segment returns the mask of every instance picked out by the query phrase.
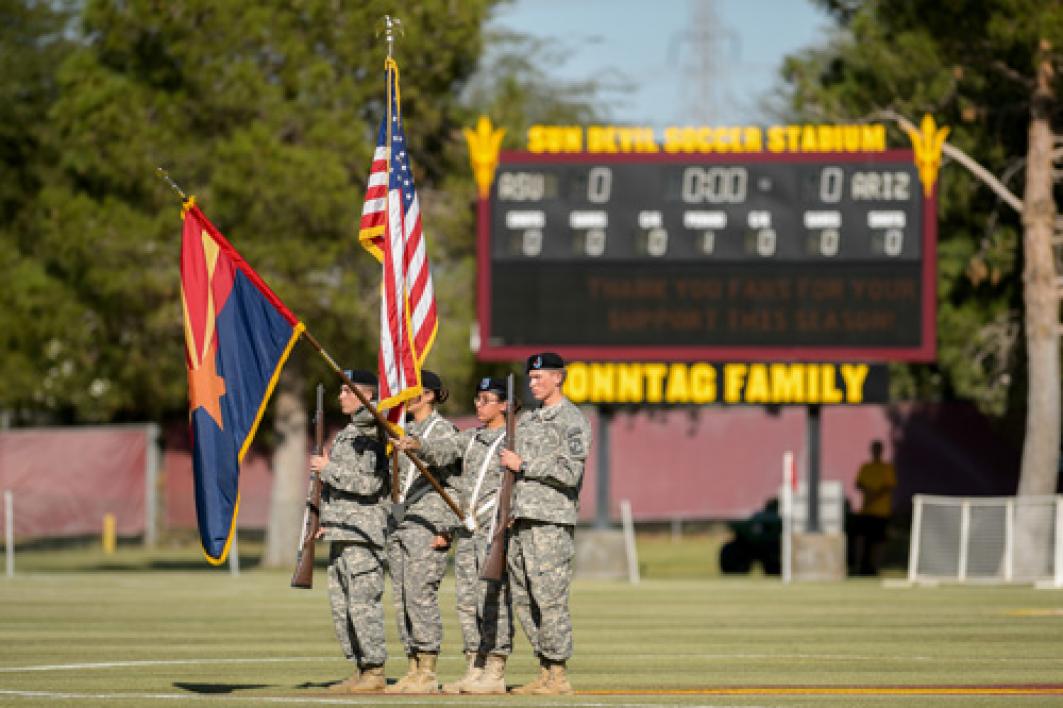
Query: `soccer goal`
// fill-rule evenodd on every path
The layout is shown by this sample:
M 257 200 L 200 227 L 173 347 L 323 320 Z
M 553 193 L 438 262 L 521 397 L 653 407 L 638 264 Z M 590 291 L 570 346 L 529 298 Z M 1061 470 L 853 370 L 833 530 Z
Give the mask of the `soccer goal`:
M 1041 586 L 1063 588 L 1063 495 L 1027 497 L 951 497 L 916 494 L 913 498 L 913 516 L 910 545 L 908 578 L 910 583 L 1035 583 Z

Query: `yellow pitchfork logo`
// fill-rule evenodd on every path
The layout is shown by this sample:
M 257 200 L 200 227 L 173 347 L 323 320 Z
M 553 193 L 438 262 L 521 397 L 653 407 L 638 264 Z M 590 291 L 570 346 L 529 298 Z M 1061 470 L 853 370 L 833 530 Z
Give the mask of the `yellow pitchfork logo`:
M 906 129 L 915 151 L 915 162 L 923 187 L 924 195 L 929 198 L 932 192 L 940 166 L 942 148 L 950 129 L 946 127 L 938 128 L 931 114 L 925 114 L 921 122 L 920 130 Z
M 478 121 L 475 131 L 466 128 L 463 132 L 468 144 L 471 163 L 480 198 L 485 200 L 489 195 L 491 185 L 497 165 L 500 146 L 505 130 L 501 129 L 494 130 L 489 117 L 481 115 Z

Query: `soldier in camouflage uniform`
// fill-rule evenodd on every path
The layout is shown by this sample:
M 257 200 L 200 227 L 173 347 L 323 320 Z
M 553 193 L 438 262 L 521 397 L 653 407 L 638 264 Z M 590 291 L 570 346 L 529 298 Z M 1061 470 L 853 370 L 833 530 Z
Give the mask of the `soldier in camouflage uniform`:
M 502 450 L 502 464 L 517 473 L 507 559 L 513 608 L 542 666 L 538 678 L 512 691 L 519 694 L 565 694 L 573 692 L 566 675 L 566 662 L 573 653 L 572 627 L 568 606 L 574 552 L 574 531 L 585 462 L 591 443 L 591 430 L 587 418 L 561 393 L 565 375 L 563 358 L 553 352 L 530 356 L 526 367 L 531 393 L 543 405 L 522 415 L 516 428 L 516 451 Z
M 392 578 L 399 636 L 409 661 L 409 671 L 386 691 L 402 693 L 438 693 L 436 663 L 442 640 L 442 623 L 438 599 L 438 589 L 446 569 L 451 528 L 456 520 L 455 514 L 404 455 L 400 464 L 400 502 L 392 519 L 393 530 L 387 548 L 389 566 Z M 413 418 L 406 426 L 407 433 L 420 436 L 428 440 L 451 435 L 458 429 L 434 410 L 434 405 L 446 401 L 447 394 L 438 375 L 428 370 L 422 370 L 423 393 L 408 403 L 407 412 Z M 432 472 L 443 485 L 460 471 L 456 466 L 432 467 Z
M 504 574 L 500 582 L 481 580 L 480 573 L 486 559 L 488 544 L 493 532 L 498 490 L 504 473 L 499 456 L 504 440 L 507 390 L 505 380 L 484 378 L 478 384 L 474 401 L 481 427 L 427 440 L 404 438 L 398 445 L 417 450 L 424 460 L 434 465 L 446 465 L 461 460 L 463 473 L 453 483 L 461 495 L 463 509 L 477 520 L 477 530 L 471 533 L 462 527 L 456 528 L 455 575 L 458 618 L 462 630 L 467 669 L 463 678 L 443 686 L 444 693 L 505 693 L 505 662 L 512 649 L 512 630 L 507 579 Z
M 331 542 L 328 570 L 328 590 L 335 630 L 345 657 L 355 664 L 354 676 L 331 687 L 332 691 L 357 693 L 382 691 L 386 683 L 383 666 L 386 660 L 383 606 L 381 600 L 384 587 L 384 550 L 387 519 L 381 501 L 388 492 L 388 471 L 385 444 L 373 416 L 345 383 L 339 394 L 340 409 L 351 417 L 351 422 L 337 434 L 328 453 L 311 457 L 311 468 L 320 475 L 322 483 L 320 527 L 318 537 Z M 376 375 L 368 371 L 348 370 L 347 375 L 370 400 L 376 396 Z

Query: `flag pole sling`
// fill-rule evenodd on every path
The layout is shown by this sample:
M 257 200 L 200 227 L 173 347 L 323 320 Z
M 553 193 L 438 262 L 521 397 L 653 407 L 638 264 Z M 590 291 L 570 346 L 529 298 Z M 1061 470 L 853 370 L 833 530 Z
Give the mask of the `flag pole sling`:
M 309 331 L 304 329 L 301 336 L 316 350 L 373 416 L 378 424 L 391 439 L 399 439 L 392 426 L 380 412 L 366 397 L 355 383 L 345 374 L 343 370 L 325 350 Z M 403 450 L 403 452 L 444 501 L 463 523 L 468 530 L 474 531 L 476 527 L 475 522 L 471 516 L 462 513 L 461 509 L 423 462 L 408 450 Z

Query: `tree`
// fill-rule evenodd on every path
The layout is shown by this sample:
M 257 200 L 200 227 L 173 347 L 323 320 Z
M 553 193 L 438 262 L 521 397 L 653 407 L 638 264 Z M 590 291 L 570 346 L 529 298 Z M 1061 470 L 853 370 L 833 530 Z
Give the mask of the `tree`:
M 370 158 L 383 108 L 383 46 L 371 29 L 390 8 L 385 3 L 283 2 L 112 2 L 93 0 L 84 5 L 75 49 L 57 70 L 58 96 L 49 113 L 55 160 L 41 181 L 45 186 L 27 210 L 32 227 L 24 233 L 24 258 L 59 283 L 70 305 L 50 351 L 56 373 L 48 389 L 31 384 L 15 404 L 49 409 L 71 421 L 187 416 L 177 269 L 179 203 L 153 173 L 162 165 L 191 193 L 250 263 L 339 360 L 369 365 L 376 359 L 378 267 L 356 242 L 356 226 Z M 480 31 L 490 0 L 456 3 L 440 0 L 416 4 L 403 17 L 405 40 L 399 45 L 404 108 L 420 183 L 430 186 L 451 168 L 444 146 L 459 124 L 458 95 L 480 52 Z M 302 488 L 307 397 L 312 379 L 335 380 L 323 365 L 301 352 L 288 364 L 278 392 L 277 422 L 260 428 L 276 450 L 278 489 Z M 291 549 L 270 558 L 295 554 L 300 501 L 270 540 L 270 548 Z
M 791 85 L 791 106 L 798 114 L 826 119 L 931 113 L 952 128 L 950 142 L 997 176 L 997 198 L 971 174 L 952 169 L 942 170 L 939 202 L 941 229 L 939 284 L 940 363 L 948 384 L 957 394 L 971 396 L 992 412 L 1003 413 L 1008 400 L 1021 400 L 1021 389 L 1010 385 L 1026 374 L 1025 432 L 1019 495 L 1048 494 L 1056 491 L 1060 450 L 1060 304 L 1052 245 L 1056 213 L 1053 162 L 1058 160 L 1060 140 L 1052 132 L 1061 119 L 1058 47 L 1063 46 L 1063 3 L 1028 0 L 966 1 L 930 4 L 907 0 L 868 2 L 824 0 L 842 30 L 825 47 L 788 60 L 785 74 Z M 1027 365 L 1020 365 L 1018 341 L 1008 333 L 1021 322 Z M 1022 198 L 1008 198 L 1011 183 L 1022 174 Z
M 37 262 L 26 258 L 24 252 L 31 241 L 26 209 L 42 188 L 42 170 L 55 157 L 48 147 L 46 116 L 57 95 L 54 68 L 70 48 L 62 33 L 69 17 L 62 5 L 21 0 L 0 0 L 0 96 L 0 156 L 5 167 L 0 173 L 0 283 L 0 353 L 0 410 L 6 419 L 17 417 L 19 404 L 39 405 L 48 399 L 49 358 L 64 324 L 79 313 L 61 282 Z

